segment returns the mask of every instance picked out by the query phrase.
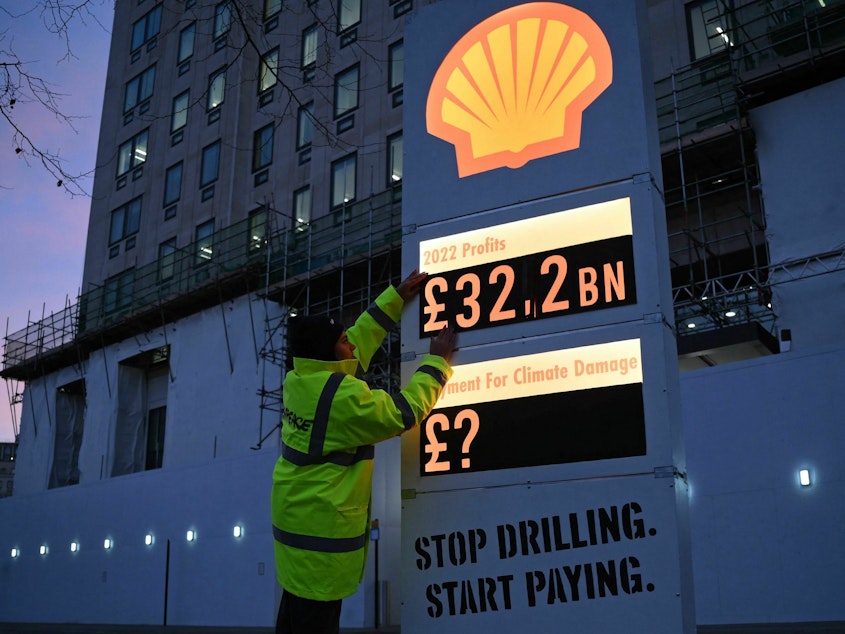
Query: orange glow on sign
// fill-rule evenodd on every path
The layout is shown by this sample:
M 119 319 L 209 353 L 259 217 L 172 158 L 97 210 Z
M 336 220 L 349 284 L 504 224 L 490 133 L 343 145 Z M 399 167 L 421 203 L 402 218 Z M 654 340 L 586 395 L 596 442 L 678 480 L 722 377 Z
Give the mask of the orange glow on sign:
M 512 7 L 494 15 L 477 25 L 461 38 L 444 59 L 435 76 L 428 95 L 426 115 L 428 133 L 455 145 L 459 178 L 501 167 L 519 168 L 531 160 L 579 148 L 582 113 L 612 82 L 612 55 L 604 34 L 587 14 L 563 4 L 548 2 L 535 2 Z

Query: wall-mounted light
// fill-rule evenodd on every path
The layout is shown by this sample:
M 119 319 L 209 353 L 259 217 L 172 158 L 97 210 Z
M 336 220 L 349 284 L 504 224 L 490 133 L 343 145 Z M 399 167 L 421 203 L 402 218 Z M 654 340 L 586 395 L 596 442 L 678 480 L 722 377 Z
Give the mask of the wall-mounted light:
M 233 528 L 233 535 L 235 538 L 239 538 L 243 536 L 243 527 L 240 525 L 235 525 Z
M 154 536 L 149 533 L 145 535 L 144 541 L 145 545 L 149 546 L 153 545 L 154 541 Z
M 811 477 L 809 469 L 800 469 L 799 472 L 799 482 L 802 486 L 806 487 L 811 485 Z
M 725 312 L 725 316 L 729 318 L 735 317 L 737 313 L 733 310 L 729 310 Z
M 79 542 L 73 541 L 70 546 L 70 550 L 74 553 L 79 551 L 80 546 Z
M 104 549 L 109 550 L 113 548 L 113 540 L 107 537 L 104 541 L 103 545 Z
M 40 546 L 39 551 L 40 555 L 44 556 L 48 554 L 49 550 L 48 546 L 45 544 Z
M 12 548 L 11 551 L 11 556 L 12 558 L 16 558 L 19 556 L 20 552 L 18 548 Z
M 186 541 L 191 542 L 195 541 L 197 536 L 195 531 L 193 530 L 188 530 L 186 534 Z

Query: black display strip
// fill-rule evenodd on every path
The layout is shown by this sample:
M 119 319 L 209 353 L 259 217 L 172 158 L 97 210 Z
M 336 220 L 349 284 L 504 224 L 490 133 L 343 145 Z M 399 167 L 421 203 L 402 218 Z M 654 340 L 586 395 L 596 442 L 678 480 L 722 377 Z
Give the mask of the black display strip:
M 429 277 L 420 296 L 420 337 L 430 337 L 448 324 L 457 330 L 473 330 L 543 318 L 565 315 L 636 303 L 632 236 L 626 235 L 436 274 Z
M 466 405 L 435 410 L 420 426 L 420 476 L 426 476 L 528 467 L 646 455 L 646 443 L 642 383 L 629 384 Z

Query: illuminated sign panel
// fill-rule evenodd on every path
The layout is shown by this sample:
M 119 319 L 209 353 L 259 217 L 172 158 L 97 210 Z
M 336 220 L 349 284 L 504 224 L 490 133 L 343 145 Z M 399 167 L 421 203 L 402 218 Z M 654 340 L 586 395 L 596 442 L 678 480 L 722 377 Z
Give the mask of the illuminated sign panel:
M 611 84 L 613 73 L 611 51 L 603 32 L 588 15 L 572 7 L 553 2 L 533 2 L 509 8 L 483 21 L 463 36 L 446 56 L 434 77 L 427 100 L 426 115 L 428 132 L 455 145 L 459 178 L 501 167 L 519 168 L 531 160 L 579 148 L 582 112 Z
M 449 324 L 457 330 L 469 330 L 636 303 L 630 198 L 616 200 L 507 223 L 420 242 L 420 269 L 429 273 L 420 301 L 420 337 L 429 336 Z
M 634 339 L 455 366 L 454 372 L 433 412 L 421 425 L 420 476 L 513 468 L 645 455 L 646 446 L 640 341 Z

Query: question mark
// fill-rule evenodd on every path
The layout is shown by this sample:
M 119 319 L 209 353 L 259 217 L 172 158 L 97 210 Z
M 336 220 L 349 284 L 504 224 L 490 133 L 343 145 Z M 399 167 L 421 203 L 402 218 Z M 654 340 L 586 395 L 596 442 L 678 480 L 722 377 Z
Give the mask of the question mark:
M 464 420 L 468 420 L 470 424 L 470 428 L 462 444 L 462 453 L 467 455 L 471 445 L 478 431 L 479 425 L 479 416 L 473 409 L 465 409 L 457 414 L 454 424 L 454 429 L 462 429 Z M 470 457 L 464 457 L 461 464 L 462 468 L 466 469 L 470 467 Z

